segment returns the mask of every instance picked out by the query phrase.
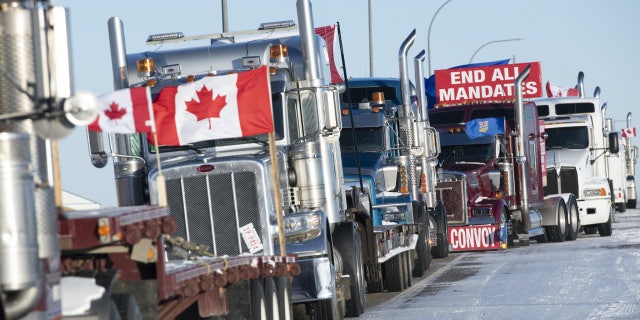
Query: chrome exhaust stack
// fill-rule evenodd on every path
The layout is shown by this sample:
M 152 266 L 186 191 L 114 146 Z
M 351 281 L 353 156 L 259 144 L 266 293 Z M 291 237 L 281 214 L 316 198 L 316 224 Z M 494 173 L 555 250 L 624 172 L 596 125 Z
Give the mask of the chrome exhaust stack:
M 578 75 L 578 85 L 577 83 L 578 94 L 580 98 L 584 98 L 585 97 L 584 80 L 584 74 L 581 70 Z
M 416 176 L 416 160 L 413 151 L 418 148 L 419 139 L 416 133 L 416 115 L 413 114 L 411 106 L 411 88 L 408 75 L 408 52 L 416 38 L 416 31 L 414 28 L 407 38 L 403 42 L 400 47 L 398 55 L 400 83 L 403 104 L 399 111 L 400 138 L 406 147 L 402 155 L 407 156 L 409 167 L 407 169 L 409 173 L 409 191 L 414 199 L 418 199 L 418 186 Z
M 525 177 L 528 177 L 528 167 L 526 163 L 531 160 L 525 158 L 524 151 L 525 143 L 524 130 L 522 129 L 524 121 L 524 110 L 522 85 L 524 81 L 528 76 L 530 72 L 530 66 L 527 66 L 518 76 L 515 82 L 515 111 L 517 124 L 516 147 L 516 161 L 520 168 L 522 175 L 520 182 L 521 204 L 520 203 L 523 226 L 524 230 L 529 230 L 531 226 L 531 220 L 529 216 L 528 192 L 529 192 Z

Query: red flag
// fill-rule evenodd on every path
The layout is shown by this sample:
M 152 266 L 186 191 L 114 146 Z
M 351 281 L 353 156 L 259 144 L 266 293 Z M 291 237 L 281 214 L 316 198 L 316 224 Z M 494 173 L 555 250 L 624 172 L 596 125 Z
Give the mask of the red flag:
M 548 81 L 546 85 L 547 96 L 551 98 L 553 97 L 557 97 L 578 96 L 578 90 L 574 88 L 565 87 L 561 87 L 554 84 L 552 84 Z
M 150 89 L 146 87 L 130 88 L 120 90 L 107 94 L 98 97 L 99 105 L 99 114 L 97 119 L 87 127 L 91 131 L 101 131 L 105 132 L 129 134 L 139 132 L 153 132 L 153 119 Z
M 636 137 L 636 128 L 634 127 L 632 128 L 626 128 L 621 130 L 621 134 L 623 138 L 632 137 Z
M 344 82 L 338 70 L 335 62 L 334 53 L 335 32 L 336 26 L 332 25 L 330 26 L 324 26 L 315 28 L 315 33 L 320 36 L 324 39 L 327 45 L 328 57 L 330 66 L 331 80 L 332 84 L 340 83 Z
M 166 87 L 161 90 L 153 104 L 158 135 L 158 144 L 175 146 L 208 140 L 249 136 L 274 132 L 271 108 L 270 85 L 266 65 L 256 69 L 235 74 L 205 77 L 197 81 L 179 86 Z M 149 138 L 149 143 L 155 143 Z

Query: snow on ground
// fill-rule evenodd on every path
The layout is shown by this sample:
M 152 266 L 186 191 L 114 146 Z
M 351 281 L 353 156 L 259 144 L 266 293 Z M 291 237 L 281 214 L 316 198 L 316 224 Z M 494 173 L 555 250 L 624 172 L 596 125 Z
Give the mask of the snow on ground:
M 491 252 L 453 253 L 454 259 L 445 266 L 412 287 L 387 301 L 367 308 L 360 318 L 367 319 L 506 319 L 640 319 L 640 219 L 640 209 L 630 209 L 623 213 L 614 214 L 613 235 L 609 237 L 581 234 L 576 241 L 540 244 L 531 241 L 531 246 Z

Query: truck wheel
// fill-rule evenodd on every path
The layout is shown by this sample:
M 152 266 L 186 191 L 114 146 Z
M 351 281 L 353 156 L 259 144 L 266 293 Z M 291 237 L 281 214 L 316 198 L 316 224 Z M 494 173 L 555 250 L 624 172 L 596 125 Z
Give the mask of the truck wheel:
M 413 258 L 413 252 L 411 249 L 410 251 L 406 251 L 401 254 L 401 257 L 403 261 L 403 272 L 405 284 L 405 288 L 408 288 L 412 286 L 412 280 Z
M 384 289 L 383 280 L 382 264 L 375 262 L 371 264 L 367 264 L 367 271 L 366 278 L 367 288 L 369 293 L 376 293 L 383 292 Z
M 566 225 L 567 209 L 565 204 L 558 206 L 556 214 L 556 221 L 555 225 L 545 228 L 545 231 L 549 231 L 548 238 L 553 242 L 564 242 L 566 238 Z
M 539 243 L 548 243 L 546 228 L 544 233 L 540 235 L 535 236 L 536 241 Z
M 579 225 L 578 210 L 576 200 L 572 195 L 569 199 L 567 206 L 567 219 L 566 236 L 566 240 L 573 241 L 577 239 L 578 235 Z
M 393 292 L 400 292 L 404 290 L 404 285 L 403 264 L 400 258 L 401 255 L 397 255 L 386 261 L 383 265 L 383 272 L 384 286 L 388 291 Z
M 278 294 L 274 278 L 270 277 L 264 279 L 264 287 L 265 303 L 267 314 L 266 313 L 267 319 L 274 320 L 278 320 L 281 318 L 278 299 Z
M 627 208 L 634 209 L 636 209 L 636 199 L 632 199 L 634 200 L 628 200 L 627 203 Z
M 431 249 L 432 256 L 435 258 L 444 258 L 448 256 L 449 251 L 449 247 L 446 222 L 446 215 L 444 211 L 444 205 L 440 202 L 436 208 L 436 212 L 438 216 L 444 216 L 445 218 L 443 219 L 445 222 L 444 226 L 441 229 L 440 226 L 436 224 L 437 236 L 437 245 Z M 430 214 L 428 218 L 433 218 Z
M 350 292 L 351 298 L 345 302 L 346 314 L 350 317 L 356 317 L 363 313 L 366 302 L 366 286 L 364 274 L 364 264 L 363 249 L 359 229 L 359 225 L 355 223 L 342 224 L 335 230 L 333 235 L 334 239 L 334 244 L 343 257 L 343 273 L 350 275 Z
M 626 212 L 627 208 L 627 203 L 625 202 L 621 202 L 623 203 L 616 204 L 616 210 L 621 213 L 622 213 Z
M 611 236 L 612 234 L 612 230 L 611 213 L 607 222 L 602 224 L 597 227 L 599 235 L 602 237 Z
M 260 319 L 267 319 L 267 309 L 265 295 L 264 286 L 261 279 L 250 279 L 251 305 L 251 319 L 257 320 Z
M 584 229 L 585 234 L 594 234 L 599 231 L 597 226 L 585 226 Z
M 429 244 L 429 239 L 427 238 L 429 233 L 429 228 L 427 223 L 423 226 L 427 228 L 421 228 L 418 238 L 418 241 L 416 245 L 416 249 L 417 259 L 412 273 L 414 277 L 423 277 L 424 271 L 429 268 L 431 261 L 431 254 Z
M 335 298 L 330 298 L 307 303 L 306 307 L 308 316 L 310 320 L 325 320 L 340 319 L 343 317 L 338 317 L 338 304 Z
M 276 284 L 277 298 L 280 320 L 288 320 L 293 319 L 293 308 L 290 291 L 290 286 L 289 281 L 284 275 L 275 279 Z

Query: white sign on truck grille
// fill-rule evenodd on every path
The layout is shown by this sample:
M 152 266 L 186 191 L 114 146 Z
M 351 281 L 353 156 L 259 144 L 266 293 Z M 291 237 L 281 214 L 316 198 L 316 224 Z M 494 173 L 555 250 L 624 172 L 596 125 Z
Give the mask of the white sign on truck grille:
M 241 227 L 239 230 L 246 245 L 249 249 L 250 253 L 253 254 L 259 251 L 263 250 L 263 245 L 259 236 L 256 230 L 253 225 L 253 223 L 250 223 Z

